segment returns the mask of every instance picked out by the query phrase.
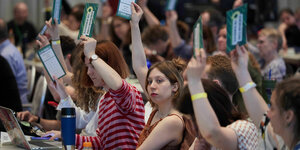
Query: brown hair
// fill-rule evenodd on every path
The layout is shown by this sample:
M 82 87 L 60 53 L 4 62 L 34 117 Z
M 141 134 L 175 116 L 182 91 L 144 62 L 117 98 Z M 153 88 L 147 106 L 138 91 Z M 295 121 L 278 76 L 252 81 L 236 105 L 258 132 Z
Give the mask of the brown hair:
M 158 42 L 159 40 L 166 41 L 169 39 L 169 35 L 167 30 L 166 27 L 164 27 L 160 25 L 152 25 L 154 26 L 150 26 L 146 28 L 145 28 L 142 34 L 142 39 L 143 43 L 147 45 L 148 46 L 152 44 L 154 44 Z
M 201 79 L 202 83 L 203 83 L 203 87 L 208 96 L 208 99 L 211 106 L 213 108 L 216 115 L 220 123 L 220 125 L 224 127 L 239 119 L 244 119 L 244 116 L 236 110 L 234 106 L 230 100 L 228 94 L 219 85 L 212 81 L 207 79 Z M 190 92 L 188 86 L 185 86 L 179 99 L 179 101 L 176 105 L 176 107 L 180 112 L 194 116 L 194 111 L 192 103 L 191 98 Z
M 296 118 L 296 121 L 294 129 L 294 135 L 292 143 L 293 143 L 292 146 L 295 146 L 300 139 L 300 78 L 298 77 L 294 77 L 284 80 L 276 85 L 275 90 L 275 101 L 280 110 L 281 113 L 283 113 L 283 111 L 291 110 L 293 111 Z M 291 147 L 290 147 L 291 149 L 293 148 Z
M 110 41 L 101 41 L 97 43 L 97 44 L 95 52 L 100 58 L 112 68 L 124 79 L 129 76 L 129 69 L 120 51 L 116 46 L 115 44 Z M 85 66 L 83 66 L 82 70 L 84 73 L 83 75 L 82 73 L 81 83 L 87 87 L 92 87 L 93 85 L 93 83 L 89 76 L 87 74 L 87 67 Z M 82 61 L 84 61 L 85 57 L 82 51 L 81 57 Z
M 111 41 L 120 48 L 121 44 L 124 45 L 129 45 L 131 42 L 131 28 L 129 28 L 129 30 L 126 36 L 125 41 L 123 41 L 117 37 L 117 36 L 114 29 L 114 25 L 113 25 L 115 20 L 119 20 L 123 23 L 129 24 L 129 21 L 128 20 L 118 16 L 114 16 L 110 25 L 110 31 Z
M 212 56 L 209 56 L 207 59 L 207 64 L 209 64 L 211 66 L 207 73 L 209 79 L 214 80 L 212 79 L 217 79 L 219 80 L 226 91 L 233 95 L 237 90 L 238 88 L 238 82 L 232 69 L 231 62 L 229 58 L 225 56 L 221 55 L 216 55 Z
M 177 23 L 178 32 L 179 32 L 181 38 L 186 41 L 189 41 L 190 35 L 190 29 L 188 25 L 188 24 L 185 23 L 185 22 L 178 20 Z
M 211 30 L 208 26 L 203 26 L 203 39 L 205 39 L 207 44 L 206 47 L 206 52 L 210 54 L 211 54 L 216 50 L 216 46 L 215 41 L 213 34 Z
M 180 95 L 181 91 L 183 87 L 183 78 L 182 73 L 186 66 L 186 62 L 184 60 L 177 58 L 179 59 L 174 59 L 171 61 L 167 61 L 159 62 L 151 66 L 148 71 L 146 77 L 145 85 L 145 89 L 147 90 L 148 84 L 147 80 L 151 71 L 155 68 L 156 68 L 166 76 L 169 81 L 172 85 L 176 83 L 178 83 L 178 90 L 174 93 L 173 100 L 173 104 L 175 104 L 177 103 L 177 99 Z M 149 97 L 149 101 L 153 108 L 155 105 L 151 99 Z

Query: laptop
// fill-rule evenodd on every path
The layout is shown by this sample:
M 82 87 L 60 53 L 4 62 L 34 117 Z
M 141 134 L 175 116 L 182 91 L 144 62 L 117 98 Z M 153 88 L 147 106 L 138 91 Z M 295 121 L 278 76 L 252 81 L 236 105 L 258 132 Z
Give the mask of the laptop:
M 35 140 L 27 141 L 23 132 L 12 110 L 8 108 L 0 106 L 0 119 L 8 134 L 13 144 L 19 147 L 25 148 L 29 150 L 42 149 L 62 149 L 62 143 L 57 141 L 51 141 Z

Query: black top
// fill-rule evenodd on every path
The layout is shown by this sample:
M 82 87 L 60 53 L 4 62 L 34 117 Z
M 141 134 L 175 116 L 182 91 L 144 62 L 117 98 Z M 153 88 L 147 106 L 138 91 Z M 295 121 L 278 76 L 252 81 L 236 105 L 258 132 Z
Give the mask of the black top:
M 9 22 L 8 21 L 7 27 L 8 25 L 8 31 L 12 30 L 14 34 L 15 45 L 18 46 L 23 44 L 24 42 L 25 44 L 25 45 L 30 42 L 31 42 L 36 39 L 37 34 L 35 29 L 33 25 L 27 21 L 22 25 L 21 26 L 17 25 L 13 20 Z
M 300 36 L 300 32 L 299 28 L 295 25 L 291 25 L 293 26 L 289 26 L 286 30 L 285 33 L 287 41 L 288 48 L 289 47 L 300 47 L 300 40 L 299 42 Z
M 9 64 L 4 57 L 0 56 L 0 66 L 1 70 L 0 77 L 0 100 L 0 106 L 3 106 L 11 109 L 18 112 L 18 111 L 22 111 L 22 107 L 21 100 L 19 95 L 19 91 L 17 85 L 15 77 L 11 69 Z

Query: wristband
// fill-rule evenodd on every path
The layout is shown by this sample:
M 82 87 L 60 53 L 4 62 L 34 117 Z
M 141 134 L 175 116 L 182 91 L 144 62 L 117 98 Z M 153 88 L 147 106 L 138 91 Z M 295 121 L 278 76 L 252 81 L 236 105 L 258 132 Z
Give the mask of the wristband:
M 207 98 L 207 93 L 205 92 L 201 92 L 203 93 L 198 93 L 191 96 L 192 101 L 197 100 L 195 99 Z
M 243 93 L 247 91 L 252 88 L 256 87 L 256 84 L 253 82 L 249 82 L 240 88 L 239 89 L 241 93 Z
M 38 115 L 38 121 L 37 119 L 36 123 L 40 123 L 40 117 Z
M 61 44 L 61 41 L 59 40 L 52 40 L 51 44 L 52 42 L 52 45 L 57 45 Z

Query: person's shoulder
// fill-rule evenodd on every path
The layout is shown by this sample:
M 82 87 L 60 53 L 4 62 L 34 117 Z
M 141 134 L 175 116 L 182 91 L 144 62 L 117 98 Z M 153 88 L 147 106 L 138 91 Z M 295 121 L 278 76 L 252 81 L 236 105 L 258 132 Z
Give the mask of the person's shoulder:
M 173 115 L 170 115 L 164 118 L 161 122 L 162 123 L 168 128 L 168 129 L 173 130 L 183 129 L 184 125 L 184 123 L 181 115 L 175 114 L 171 114 Z

